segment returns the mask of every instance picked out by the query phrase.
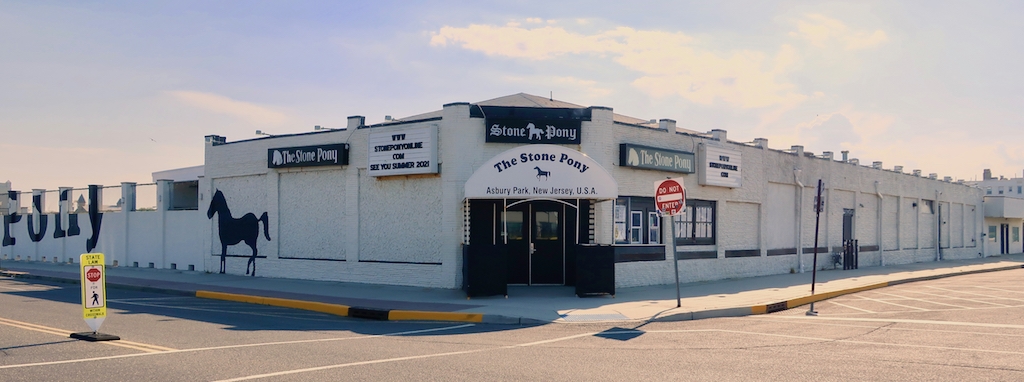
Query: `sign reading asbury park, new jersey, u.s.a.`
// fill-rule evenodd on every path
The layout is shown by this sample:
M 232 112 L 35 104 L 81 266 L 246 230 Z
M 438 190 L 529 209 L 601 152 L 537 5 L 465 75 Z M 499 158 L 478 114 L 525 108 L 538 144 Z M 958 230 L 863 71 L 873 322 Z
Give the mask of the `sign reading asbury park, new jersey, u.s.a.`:
M 613 177 L 593 159 L 581 152 L 561 146 L 553 145 L 525 145 L 508 150 L 486 161 L 467 181 L 465 187 L 465 197 L 473 199 L 534 198 L 579 199 L 612 199 L 618 196 L 617 184 Z

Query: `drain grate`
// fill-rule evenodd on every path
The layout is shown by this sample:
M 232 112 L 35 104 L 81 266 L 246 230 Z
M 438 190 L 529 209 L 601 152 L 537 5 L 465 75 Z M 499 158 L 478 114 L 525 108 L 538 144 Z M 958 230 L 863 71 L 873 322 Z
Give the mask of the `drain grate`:
M 606 321 L 613 321 L 628 320 L 628 317 L 618 313 L 612 313 L 610 314 L 570 314 L 561 316 L 564 321 L 571 322 L 583 322 Z

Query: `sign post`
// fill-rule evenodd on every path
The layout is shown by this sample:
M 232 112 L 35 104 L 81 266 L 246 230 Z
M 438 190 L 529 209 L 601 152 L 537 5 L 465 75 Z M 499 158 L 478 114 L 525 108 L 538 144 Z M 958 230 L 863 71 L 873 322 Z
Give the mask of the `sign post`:
M 81 273 L 81 286 L 82 294 L 83 318 L 93 331 L 91 332 L 72 333 L 69 337 L 89 341 L 119 340 L 119 336 L 98 333 L 98 329 L 102 324 L 107 314 L 106 304 L 104 255 L 100 253 L 92 253 L 80 255 Z
M 815 198 L 814 208 L 816 217 L 815 234 L 812 268 L 812 275 L 811 294 L 814 295 L 815 291 L 818 247 L 818 243 L 820 220 L 820 214 L 823 210 L 823 202 L 822 197 L 823 181 L 819 178 L 817 186 L 817 194 Z M 812 301 L 806 315 L 811 316 L 816 316 L 819 314 L 814 309 L 814 302 Z
M 676 249 L 675 240 L 676 238 L 675 225 L 672 217 L 680 214 L 685 210 L 685 189 L 682 178 L 678 178 L 657 182 L 655 184 L 655 199 L 657 210 L 665 216 L 671 226 L 671 257 L 673 261 L 677 295 L 677 307 L 681 307 L 681 300 L 678 267 L 678 261 L 676 257 Z

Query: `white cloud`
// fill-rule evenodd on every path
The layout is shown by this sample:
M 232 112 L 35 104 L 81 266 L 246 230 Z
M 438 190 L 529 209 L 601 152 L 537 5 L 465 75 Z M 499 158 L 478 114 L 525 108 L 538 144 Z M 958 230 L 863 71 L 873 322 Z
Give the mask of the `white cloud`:
M 797 104 L 807 98 L 782 76 L 800 62 L 800 55 L 792 46 L 782 45 L 775 54 L 752 50 L 735 50 L 722 53 L 702 47 L 697 38 L 681 33 L 620 27 L 588 35 L 569 31 L 562 27 L 546 26 L 531 29 L 517 26 L 474 25 L 463 28 L 445 26 L 432 36 L 430 45 L 441 47 L 451 45 L 492 56 L 534 60 L 551 60 L 568 55 L 590 55 L 598 58 L 611 57 L 613 61 L 638 74 L 632 81 L 633 86 L 655 97 L 680 96 L 695 103 L 707 105 L 720 101 L 743 108 L 753 108 Z
M 255 124 L 270 125 L 281 124 L 288 120 L 288 116 L 271 108 L 233 99 L 215 94 L 192 91 L 170 91 L 166 93 L 186 104 L 207 111 L 239 118 Z
M 806 40 L 815 46 L 822 48 L 833 46 L 839 46 L 847 50 L 859 50 L 873 47 L 888 41 L 888 35 L 883 30 L 876 30 L 871 32 L 851 29 L 844 22 L 818 14 L 807 14 L 804 19 L 797 22 L 797 31 L 791 32 L 791 36 Z

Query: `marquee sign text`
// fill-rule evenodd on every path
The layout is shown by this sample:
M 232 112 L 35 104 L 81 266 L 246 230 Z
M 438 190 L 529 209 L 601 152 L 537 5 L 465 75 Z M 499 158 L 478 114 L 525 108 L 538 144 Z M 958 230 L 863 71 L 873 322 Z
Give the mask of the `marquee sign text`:
M 348 165 L 348 144 L 329 144 L 327 145 L 306 146 L 300 147 L 276 148 L 268 149 L 268 168 L 282 168 L 295 167 L 344 165 Z
M 372 176 L 382 176 L 438 173 L 437 126 L 427 126 L 425 127 L 394 129 L 384 129 L 370 133 L 368 139 L 369 148 L 368 153 L 368 173 Z
M 538 120 L 516 119 L 500 119 L 488 118 L 485 123 L 486 131 L 485 142 L 508 143 L 543 144 L 580 144 L 581 120 Z
M 625 143 L 620 145 L 619 156 L 619 166 L 683 173 L 695 173 L 695 154 L 688 152 L 664 149 Z

